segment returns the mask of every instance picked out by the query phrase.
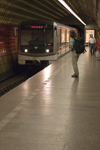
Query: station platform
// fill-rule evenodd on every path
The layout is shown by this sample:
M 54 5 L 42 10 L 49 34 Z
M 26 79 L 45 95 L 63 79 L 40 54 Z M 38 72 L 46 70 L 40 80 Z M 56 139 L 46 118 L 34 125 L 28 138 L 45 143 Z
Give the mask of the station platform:
M 0 150 L 96 150 L 100 150 L 100 88 L 100 61 L 95 57 L 91 57 L 87 46 L 87 52 L 81 55 L 78 62 L 79 70 L 80 73 L 79 78 L 72 78 L 71 76 L 73 73 L 71 52 L 67 54 L 57 61 L 47 67 L 26 81 L 10 91 L 1 97 L 0 98 Z

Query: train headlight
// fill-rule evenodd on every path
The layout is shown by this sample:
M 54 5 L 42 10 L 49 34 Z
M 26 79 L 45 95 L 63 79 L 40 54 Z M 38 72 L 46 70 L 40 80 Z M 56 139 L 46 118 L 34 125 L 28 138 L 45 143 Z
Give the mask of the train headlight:
M 46 49 L 46 52 L 49 53 L 51 51 L 48 49 Z
M 23 50 L 27 53 L 28 51 L 28 49 Z

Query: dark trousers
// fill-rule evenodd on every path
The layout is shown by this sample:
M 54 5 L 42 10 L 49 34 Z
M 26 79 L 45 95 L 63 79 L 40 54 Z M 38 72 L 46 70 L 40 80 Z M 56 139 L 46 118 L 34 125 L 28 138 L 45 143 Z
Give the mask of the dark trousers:
M 94 55 L 95 49 L 95 44 L 90 44 L 90 50 L 91 56 Z

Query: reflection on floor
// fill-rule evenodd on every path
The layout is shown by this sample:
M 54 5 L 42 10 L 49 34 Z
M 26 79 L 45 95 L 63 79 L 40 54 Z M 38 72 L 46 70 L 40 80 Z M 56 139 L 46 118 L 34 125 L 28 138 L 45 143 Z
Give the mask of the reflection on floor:
M 29 79 L 17 87 L 1 97 L 0 98 L 0 150 L 96 150 L 100 150 L 100 141 L 99 143 L 100 135 L 100 81 L 100 63 L 96 57 L 91 57 L 88 48 L 86 54 L 81 54 L 78 63 L 80 75 L 79 78 L 72 78 L 73 70 L 71 60 L 71 53 L 69 53 L 65 56 L 49 66 L 43 70 L 33 77 Z

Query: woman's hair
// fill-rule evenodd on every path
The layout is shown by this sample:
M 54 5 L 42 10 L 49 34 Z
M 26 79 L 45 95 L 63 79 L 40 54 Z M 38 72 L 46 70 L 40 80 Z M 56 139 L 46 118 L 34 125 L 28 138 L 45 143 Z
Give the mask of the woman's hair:
M 74 30 L 70 30 L 70 37 L 74 38 L 75 36 L 76 38 L 76 34 Z

